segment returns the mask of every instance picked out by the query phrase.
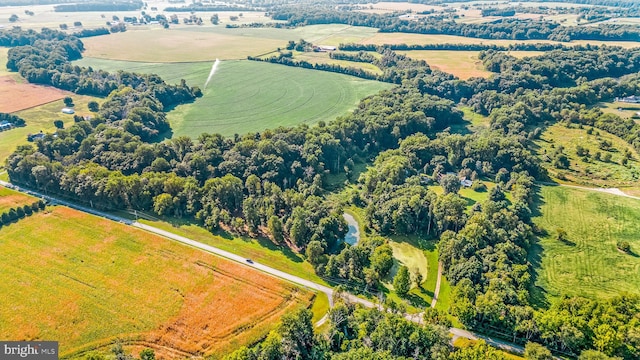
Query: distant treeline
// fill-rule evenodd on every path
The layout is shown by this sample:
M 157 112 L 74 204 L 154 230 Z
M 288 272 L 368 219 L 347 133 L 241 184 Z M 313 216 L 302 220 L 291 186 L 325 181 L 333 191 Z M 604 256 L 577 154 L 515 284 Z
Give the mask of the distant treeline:
M 537 51 L 566 50 L 577 49 L 574 47 L 570 47 L 560 44 L 536 43 L 537 44 L 525 43 L 506 45 L 484 44 L 458 44 L 450 43 L 428 44 L 388 44 L 382 45 L 366 44 L 348 43 L 339 45 L 339 49 L 345 51 L 379 51 L 386 48 L 393 50 L 406 51 L 431 50 L 475 51 L 491 50 L 502 51 Z M 587 45 L 584 47 L 577 47 L 581 49 L 593 49 L 598 47 Z
M 25 124 L 25 120 L 15 115 L 0 112 L 0 122 L 6 121 L 13 124 L 15 126 L 24 126 Z
M 106 28 L 102 27 L 103 28 L 89 29 L 84 29 L 80 31 L 74 33 L 73 36 L 80 38 L 97 36 L 106 35 L 110 34 L 110 30 Z
M 513 17 L 517 12 L 513 9 L 506 8 L 506 9 L 495 8 L 492 8 L 488 9 L 483 9 L 481 12 L 482 17 L 491 16 Z
M 354 26 L 364 26 L 378 28 L 380 32 L 395 32 L 425 34 L 443 34 L 488 39 L 539 40 L 567 41 L 578 40 L 629 41 L 637 41 L 640 37 L 640 27 L 628 25 L 606 24 L 591 27 L 571 26 L 563 26 L 555 22 L 523 19 L 503 19 L 488 23 L 476 24 L 467 24 L 441 20 L 433 18 L 426 22 L 421 22 L 401 19 L 394 15 L 385 15 L 338 11 L 331 9 L 318 9 L 312 10 L 301 7 L 290 7 L 277 10 L 272 13 L 272 19 L 285 21 L 292 26 L 299 26 L 319 24 L 346 24 Z
M 194 11 L 203 12 L 226 11 L 244 11 L 248 12 L 255 11 L 264 11 L 264 8 L 250 7 L 241 6 L 223 5 L 210 5 L 212 6 L 204 5 L 196 5 L 196 4 L 178 7 L 174 6 L 165 8 L 164 11 L 169 12 L 190 12 Z
M 378 80 L 382 81 L 380 77 L 375 74 L 356 67 L 345 67 L 340 65 L 319 63 L 313 64 L 303 60 L 294 60 L 291 55 L 291 53 L 282 53 L 267 58 L 263 58 L 248 56 L 248 60 L 267 62 L 290 66 L 332 72 L 359 77 L 360 78 L 372 80 Z
M 120 0 L 122 1 L 104 2 L 99 2 L 95 1 L 82 3 L 56 5 L 53 9 L 57 12 L 79 12 L 102 11 L 131 11 L 140 10 L 145 4 L 139 0 Z

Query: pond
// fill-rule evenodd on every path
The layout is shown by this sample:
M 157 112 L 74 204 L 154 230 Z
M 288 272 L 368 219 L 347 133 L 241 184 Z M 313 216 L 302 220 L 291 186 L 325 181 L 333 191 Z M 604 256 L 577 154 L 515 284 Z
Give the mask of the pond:
M 351 245 L 355 245 L 360 239 L 360 235 L 358 223 L 352 215 L 345 213 L 342 215 L 348 224 L 348 232 L 343 240 L 345 242 Z

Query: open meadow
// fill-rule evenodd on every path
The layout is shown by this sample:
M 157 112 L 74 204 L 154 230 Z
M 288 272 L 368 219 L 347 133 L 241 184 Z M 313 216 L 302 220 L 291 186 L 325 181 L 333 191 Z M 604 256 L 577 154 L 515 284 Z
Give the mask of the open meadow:
M 537 152 L 551 176 L 560 180 L 572 182 L 579 184 L 604 187 L 620 187 L 635 186 L 640 178 L 640 157 L 633 147 L 623 140 L 602 130 L 593 129 L 592 134 L 588 134 L 587 128 L 581 129 L 574 127 L 568 128 L 561 124 L 555 124 L 547 129 L 535 143 L 538 147 Z M 569 167 L 565 169 L 559 169 L 553 165 L 555 158 L 554 154 L 560 147 L 569 160 Z M 589 155 L 578 156 L 578 147 L 582 147 Z M 624 165 L 625 151 L 630 152 L 631 156 Z M 603 149 L 602 145 L 605 141 L 612 144 Z M 609 161 L 605 158 L 610 155 Z
M 13 208 L 26 205 L 30 205 L 38 200 L 38 199 L 16 191 L 0 186 L 0 214 Z
M 640 104 L 627 103 L 621 102 L 610 102 L 606 103 L 599 103 L 600 108 L 603 112 L 610 113 L 617 115 L 623 118 L 633 118 L 640 119 Z
M 159 356 L 188 357 L 200 355 L 218 357 L 243 345 L 252 343 L 263 337 L 283 314 L 301 306 L 308 306 L 313 295 L 294 286 L 246 267 L 124 225 L 61 207 L 54 207 L 0 229 L 0 243 L 5 250 L 0 255 L 0 272 L 13 275 L 4 278 L 1 287 L 4 295 L 0 298 L 0 337 L 13 340 L 38 339 L 55 339 L 60 341 L 61 357 L 77 357 L 91 350 L 107 351 L 112 343 L 119 338 L 124 345 L 152 347 Z
M 623 291 L 640 294 L 640 241 L 638 237 L 640 230 L 640 201 L 604 193 L 556 186 L 541 186 L 538 201 L 540 214 L 533 221 L 549 234 L 541 237 L 530 257 L 536 273 L 536 286 L 543 289 L 549 299 L 565 294 L 599 298 L 613 297 Z M 622 253 L 615 247 L 618 240 L 629 241 L 633 254 Z M 563 228 L 567 233 L 567 241 L 556 240 L 557 228 Z

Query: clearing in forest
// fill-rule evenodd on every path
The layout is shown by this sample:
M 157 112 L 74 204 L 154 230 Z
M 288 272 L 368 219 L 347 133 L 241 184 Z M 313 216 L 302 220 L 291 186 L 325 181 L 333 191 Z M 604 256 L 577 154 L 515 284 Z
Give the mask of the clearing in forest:
M 170 111 L 167 116 L 171 124 L 174 137 L 184 135 L 196 138 L 203 133 L 219 133 L 226 136 L 256 132 L 283 126 L 294 126 L 302 123 L 311 125 L 321 121 L 330 121 L 354 109 L 361 99 L 384 89 L 391 88 L 391 84 L 357 78 L 341 74 L 246 60 L 242 61 L 229 61 L 221 60 L 207 87 L 203 92 L 204 96 L 189 104 L 181 105 Z M 214 62 L 169 64 L 163 63 L 140 63 L 86 58 L 73 63 L 84 66 L 90 66 L 110 71 L 126 69 L 140 73 L 156 73 L 168 82 L 175 83 L 184 78 L 189 85 L 203 88 Z
M 459 51 L 437 50 L 420 50 L 416 51 L 397 51 L 416 60 L 425 60 L 431 68 L 452 74 L 463 80 L 466 80 L 473 77 L 489 77 L 492 73 L 489 71 L 485 70 L 481 60 L 478 59 L 479 51 Z
M 552 177 L 562 181 L 567 181 L 582 185 L 604 187 L 621 187 L 636 186 L 640 176 L 640 157 L 633 147 L 623 140 L 616 136 L 596 128 L 585 127 L 581 129 L 574 125 L 569 128 L 562 124 L 555 124 L 544 131 L 539 139 L 535 143 L 538 147 L 537 152 Z M 568 158 L 568 167 L 559 160 L 559 151 Z
M 551 298 L 565 294 L 585 296 L 592 298 L 605 298 L 619 295 L 621 290 L 640 295 L 640 239 L 640 201 L 604 193 L 556 186 L 541 186 L 538 201 L 540 215 L 533 219 L 535 224 L 546 231 L 548 235 L 542 236 L 530 255 L 530 259 L 535 269 L 535 286 Z M 619 251 L 616 246 L 617 241 L 628 241 L 634 254 L 626 254 Z M 557 228 L 565 230 L 568 238 L 564 241 L 557 240 Z
M 283 314 L 301 306 L 308 306 L 313 295 L 290 284 L 241 265 L 125 225 L 89 215 L 65 207 L 54 207 L 0 229 L 0 243 L 3 249 L 0 259 L 0 273 L 13 274 L 3 280 L 0 290 L 4 294 L 0 299 L 0 338 L 12 340 L 34 339 L 55 339 L 60 341 L 61 357 L 77 357 L 91 350 L 107 351 L 112 343 L 119 339 L 126 345 L 152 347 L 157 355 L 165 357 L 218 356 L 255 342 L 265 336 Z

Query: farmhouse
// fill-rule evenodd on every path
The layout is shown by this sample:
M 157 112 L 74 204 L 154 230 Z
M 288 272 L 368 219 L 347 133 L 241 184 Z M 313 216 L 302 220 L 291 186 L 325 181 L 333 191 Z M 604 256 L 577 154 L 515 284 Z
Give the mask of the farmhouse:
M 27 139 L 27 140 L 31 142 L 42 139 L 46 136 L 45 135 L 41 130 L 40 133 L 32 134 L 28 134 Z
M 335 51 L 337 48 L 334 46 L 330 46 L 320 45 L 318 46 L 314 46 L 314 51 L 319 52 L 326 52 Z
M 13 128 L 13 124 L 7 121 L 3 121 L 1 122 L 0 123 L 0 131 L 4 131 Z
M 616 103 L 617 102 L 634 103 L 640 103 L 640 96 L 633 95 L 631 96 L 630 96 L 622 98 L 615 98 Z

